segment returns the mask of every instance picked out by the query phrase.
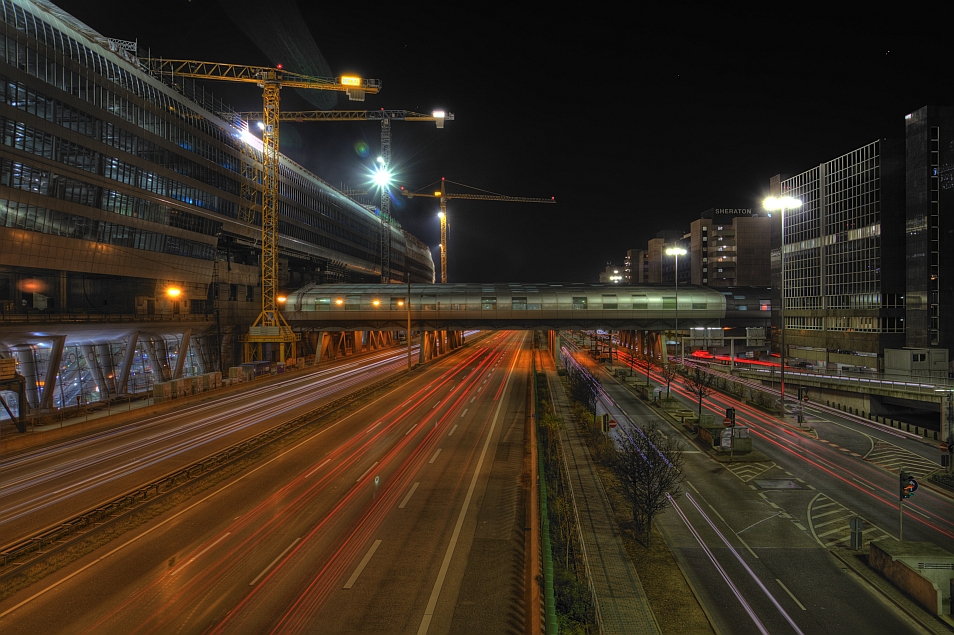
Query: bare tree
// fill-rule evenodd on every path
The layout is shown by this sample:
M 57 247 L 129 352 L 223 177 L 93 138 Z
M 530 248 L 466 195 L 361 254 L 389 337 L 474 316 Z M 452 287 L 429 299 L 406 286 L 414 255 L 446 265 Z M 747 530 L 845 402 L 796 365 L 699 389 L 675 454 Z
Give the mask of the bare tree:
M 624 432 L 620 447 L 616 450 L 613 465 L 619 481 L 621 493 L 630 504 L 636 530 L 644 535 L 646 547 L 650 545 L 652 520 L 670 505 L 670 496 L 674 499 L 681 495 L 683 455 L 683 446 L 676 436 L 667 437 L 662 434 L 656 421 L 651 421 L 642 428 L 634 426 Z
M 671 383 L 678 373 L 678 366 L 674 364 L 666 364 L 662 366 L 661 373 L 666 382 L 667 394 L 667 400 L 670 396 L 671 388 Z
M 653 366 L 653 362 L 651 358 L 646 354 L 643 359 L 645 363 L 646 385 L 649 386 L 650 384 L 650 373 Z
M 589 411 L 595 413 L 596 401 L 596 391 L 593 379 L 584 371 L 570 367 L 568 370 L 568 381 L 571 398 L 583 405 Z
M 689 372 L 685 379 L 685 384 L 688 390 L 698 398 L 698 408 L 700 419 L 701 417 L 702 403 L 705 397 L 713 392 L 713 375 L 696 367 Z

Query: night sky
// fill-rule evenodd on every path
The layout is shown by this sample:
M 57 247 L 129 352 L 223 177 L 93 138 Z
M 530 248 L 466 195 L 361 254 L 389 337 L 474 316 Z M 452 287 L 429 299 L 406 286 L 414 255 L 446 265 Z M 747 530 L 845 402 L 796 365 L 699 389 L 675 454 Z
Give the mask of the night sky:
M 448 201 L 450 282 L 594 282 L 609 260 L 620 265 L 627 249 L 641 248 L 662 229 L 688 230 L 689 223 L 710 207 L 758 207 L 773 174 L 795 174 L 882 137 L 904 135 L 903 115 L 926 104 L 954 105 L 954 85 L 950 78 L 954 38 L 916 5 L 879 12 L 873 3 L 834 9 L 831 4 L 716 5 L 708 9 L 681 2 L 646 10 L 641 2 L 618 9 L 598 4 L 539 4 L 534 12 L 517 3 L 459 5 L 482 10 L 467 11 L 448 4 L 297 2 L 298 10 L 334 75 L 354 73 L 384 81 L 382 92 L 360 103 L 338 98 L 337 109 L 404 109 L 427 113 L 441 107 L 457 117 L 441 131 L 428 123 L 394 122 L 391 155 L 399 186 L 427 192 L 441 177 L 485 191 L 515 196 L 556 197 L 557 205 Z M 107 37 L 137 41 L 155 56 L 260 65 L 283 62 L 269 59 L 214 0 L 179 0 L 145 5 L 125 0 L 62 0 L 55 3 Z M 379 147 L 380 123 L 282 123 L 282 152 L 335 186 L 367 187 L 369 169 Z M 439 268 L 437 200 L 399 198 L 391 210 L 402 225 L 432 247 Z M 261 94 L 253 86 L 218 83 L 207 86 L 240 111 L 261 109 Z M 242 2 L 232 4 L 266 22 L 294 1 Z M 287 90 L 281 96 L 284 110 L 310 108 L 301 97 Z M 451 184 L 448 192 L 474 192 Z

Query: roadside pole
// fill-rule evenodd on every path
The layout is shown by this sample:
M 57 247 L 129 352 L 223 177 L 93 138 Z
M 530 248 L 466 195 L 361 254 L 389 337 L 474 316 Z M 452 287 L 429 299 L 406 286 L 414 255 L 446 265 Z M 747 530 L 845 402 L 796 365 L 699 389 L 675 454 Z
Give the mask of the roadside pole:
M 903 467 L 899 467 L 899 479 L 900 483 L 899 494 L 899 542 L 903 542 L 903 515 L 904 479 L 904 472 Z

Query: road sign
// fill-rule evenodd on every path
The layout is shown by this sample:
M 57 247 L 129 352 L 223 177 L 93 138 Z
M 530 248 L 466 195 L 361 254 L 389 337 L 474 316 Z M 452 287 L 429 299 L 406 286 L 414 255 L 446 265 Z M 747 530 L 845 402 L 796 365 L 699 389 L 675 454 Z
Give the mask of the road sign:
M 731 419 L 729 417 L 725 417 L 723 423 L 724 426 L 726 427 L 730 427 L 732 423 Z
M 946 442 L 941 441 L 939 445 L 941 452 L 949 452 L 949 444 Z
M 610 420 L 609 425 L 609 426 L 611 429 L 616 427 L 617 426 L 617 422 L 614 420 Z

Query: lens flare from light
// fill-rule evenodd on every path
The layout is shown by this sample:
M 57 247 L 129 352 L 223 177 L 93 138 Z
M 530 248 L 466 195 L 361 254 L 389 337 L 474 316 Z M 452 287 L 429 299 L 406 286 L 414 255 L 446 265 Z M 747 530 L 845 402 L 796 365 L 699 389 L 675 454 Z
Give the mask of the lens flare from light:
M 354 144 L 354 149 L 357 155 L 362 158 L 366 158 L 370 155 L 370 150 L 368 144 L 363 141 L 359 141 Z
M 373 177 L 374 183 L 380 187 L 385 187 L 391 182 L 392 176 L 390 171 L 382 167 L 375 171 Z

